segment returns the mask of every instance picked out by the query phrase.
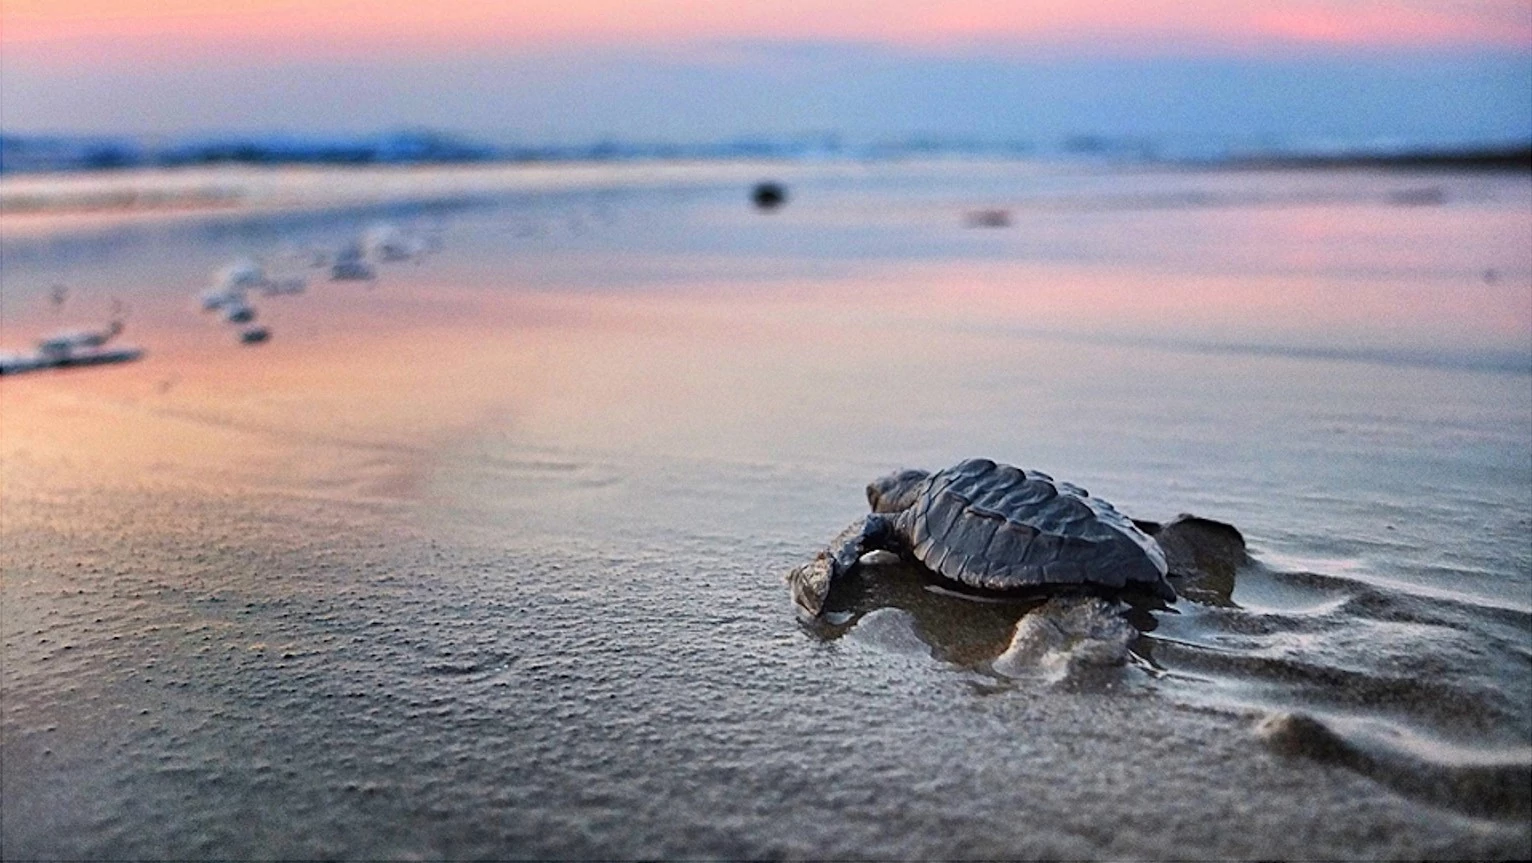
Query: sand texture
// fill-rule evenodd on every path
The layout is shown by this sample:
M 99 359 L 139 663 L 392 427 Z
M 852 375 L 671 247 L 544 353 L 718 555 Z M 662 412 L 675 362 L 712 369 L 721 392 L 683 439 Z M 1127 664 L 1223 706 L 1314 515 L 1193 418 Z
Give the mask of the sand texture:
M 6 858 L 956 858 L 1233 859 L 1526 858 L 1532 853 L 1532 185 L 1523 176 L 1351 171 L 1192 173 L 945 163 L 780 171 L 788 202 L 768 215 L 750 207 L 747 184 L 717 171 L 678 181 L 558 180 L 442 200 L 26 225 L 4 233 L 5 307 L 0 343 L 19 351 L 50 330 L 105 321 L 118 297 L 140 361 L 0 378 L 0 566 L 3 570 L 3 853 Z M 864 484 L 897 467 L 941 468 L 975 455 L 1044 470 L 1147 520 L 1191 512 L 1237 524 L 1250 544 L 1247 565 L 1178 582 L 1179 602 L 1118 607 L 1131 631 L 1084 606 L 968 599 L 908 563 L 876 563 L 836 586 L 818 623 L 797 618 L 782 577 L 865 511 Z M 222 266 L 245 254 L 307 290 L 248 294 L 270 339 L 250 344 L 196 298 Z M 382 219 L 428 241 L 364 281 L 332 281 L 313 251 L 335 250 Z M 970 228 L 965 212 L 1004 208 L 1005 225 Z M 1432 206 L 1399 205 L 1398 191 L 1440 189 Z

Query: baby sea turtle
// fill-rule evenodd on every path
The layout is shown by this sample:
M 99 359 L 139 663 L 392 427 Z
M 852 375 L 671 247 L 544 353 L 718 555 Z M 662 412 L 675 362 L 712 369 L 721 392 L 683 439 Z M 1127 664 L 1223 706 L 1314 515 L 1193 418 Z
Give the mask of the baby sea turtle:
M 983 459 L 971 459 L 936 473 L 908 469 L 876 480 L 866 488 L 872 513 L 853 523 L 811 562 L 792 569 L 787 578 L 796 605 L 811 618 L 820 615 L 832 583 L 853 570 L 864 553 L 885 549 L 914 559 L 942 578 L 984 592 L 1034 591 L 1071 587 L 1151 593 L 1169 602 L 1177 597 L 1166 576 L 1232 570 L 1244 559 L 1244 541 L 1231 525 L 1184 515 L 1164 525 L 1128 519 L 1107 502 L 1070 483 L 1056 481 L 1049 475 Z

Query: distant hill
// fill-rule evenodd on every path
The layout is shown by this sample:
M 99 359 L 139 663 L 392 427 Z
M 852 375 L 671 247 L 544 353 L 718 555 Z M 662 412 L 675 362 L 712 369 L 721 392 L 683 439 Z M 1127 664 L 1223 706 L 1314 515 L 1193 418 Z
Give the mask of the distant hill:
M 210 136 L 164 141 L 121 136 L 0 135 L 0 174 L 88 171 L 223 164 L 264 165 L 394 165 L 493 162 L 607 162 L 641 160 L 706 160 L 843 158 L 879 161 L 919 158 L 1026 158 L 1273 168 L 1366 167 L 1532 170 L 1532 143 L 1452 147 L 1307 147 L 1302 145 L 1249 147 L 1212 141 L 1157 141 L 1144 138 L 1073 134 L 1050 146 L 1018 141 L 943 140 L 926 137 L 848 145 L 832 134 L 739 137 L 718 141 L 685 144 L 604 140 L 585 144 L 486 144 L 435 131 L 413 130 L 357 136 L 249 135 Z
M 127 137 L 78 136 L 0 136 L 0 173 L 50 171 L 101 170 L 149 167 L 170 167 L 224 163 L 255 164 L 394 164 L 474 162 L 499 158 L 496 149 L 438 133 L 412 131 L 358 137 L 250 136 L 228 136 L 153 143 Z

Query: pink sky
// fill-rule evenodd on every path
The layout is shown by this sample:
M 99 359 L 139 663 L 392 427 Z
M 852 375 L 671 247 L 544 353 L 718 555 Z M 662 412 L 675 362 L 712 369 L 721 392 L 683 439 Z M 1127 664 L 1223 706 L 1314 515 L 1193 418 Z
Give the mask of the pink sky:
M 1343 47 L 1532 46 L 1532 4 L 1525 0 L 1136 0 L 732 0 L 563 0 L 552 2 L 461 0 L 429 4 L 408 0 L 4 0 L 0 43 L 13 48 L 45 49 L 57 58 L 148 50 L 167 59 L 253 45 L 286 56 L 323 56 L 360 50 L 426 53 L 549 46 L 572 43 L 647 44 L 739 39 L 857 41 L 921 48 L 1098 45 L 1110 52 L 1247 51 L 1306 44 Z

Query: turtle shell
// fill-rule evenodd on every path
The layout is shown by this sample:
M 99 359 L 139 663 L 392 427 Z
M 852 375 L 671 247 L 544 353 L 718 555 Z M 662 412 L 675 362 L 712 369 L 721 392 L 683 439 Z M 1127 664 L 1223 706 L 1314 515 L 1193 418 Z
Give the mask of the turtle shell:
M 1001 591 L 1071 585 L 1089 585 L 1118 589 L 1137 586 L 1174 597 L 1165 579 L 1167 566 L 1160 547 L 1106 501 L 1091 497 L 1087 491 L 1044 474 L 974 458 L 932 475 L 914 504 L 899 515 L 896 525 L 917 560 L 944 577 L 977 588 Z

